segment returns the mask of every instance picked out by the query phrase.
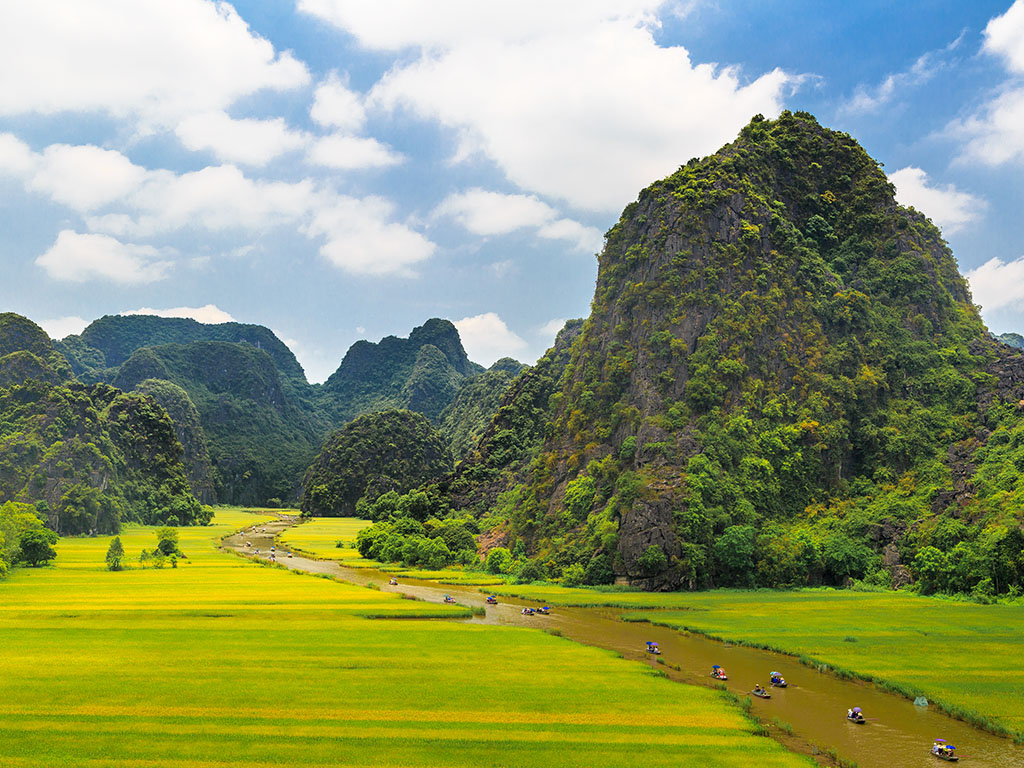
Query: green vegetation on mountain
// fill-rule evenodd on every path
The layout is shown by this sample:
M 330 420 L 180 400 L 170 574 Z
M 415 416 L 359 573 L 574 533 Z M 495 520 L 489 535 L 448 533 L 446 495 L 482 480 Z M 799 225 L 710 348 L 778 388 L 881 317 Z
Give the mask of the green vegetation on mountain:
M 1012 466 L 1024 466 L 1022 360 L 989 338 L 949 249 L 924 215 L 896 204 L 887 176 L 850 136 L 822 128 L 809 114 L 785 112 L 776 122 L 755 117 L 734 143 L 645 189 L 606 236 L 591 315 L 574 346 L 563 378 L 543 410 L 543 446 L 521 470 L 522 449 L 510 461 L 464 460 L 449 487 L 452 507 L 476 509 L 493 542 L 522 540 L 538 568 L 549 579 L 578 574 L 602 557 L 638 585 L 656 589 L 718 585 L 841 584 L 855 578 L 886 586 L 920 578 L 925 588 L 1001 593 L 1024 584 L 1020 495 L 1024 490 Z M 495 453 L 495 431 L 477 448 Z
M 27 318 L 9 312 L 0 314 L 0 387 L 6 387 L 31 381 L 42 381 L 56 385 L 73 377 L 71 368 L 62 354 L 55 349 L 52 342 L 42 328 Z
M 411 332 L 408 340 L 389 335 L 376 344 L 366 341 L 357 341 L 347 352 L 340 366 L 318 391 L 318 403 L 333 424 L 341 424 L 361 414 L 388 409 L 403 408 L 418 411 L 436 422 L 442 411 L 452 402 L 464 378 L 482 372 L 482 368 L 468 360 L 455 326 L 448 320 L 432 319 Z
M 170 381 L 184 392 L 198 413 L 209 454 L 217 500 L 248 504 L 263 504 L 269 499 L 295 499 L 299 480 L 315 454 L 323 429 L 296 394 L 294 384 L 282 375 L 268 352 L 253 345 L 215 341 L 142 347 L 121 365 L 113 383 L 124 390 L 153 388 L 142 383 L 153 379 Z M 179 396 L 167 396 L 176 413 L 188 419 L 189 404 Z M 202 462 L 202 448 L 188 437 L 191 463 Z M 195 425 L 190 425 L 190 434 L 196 435 Z
M 180 459 L 183 452 L 167 413 L 148 396 L 124 393 L 104 384 L 89 386 L 73 383 L 61 386 L 34 382 L 0 390 L 0 500 L 34 504 L 52 529 L 62 534 L 116 533 L 122 521 L 181 524 L 205 523 L 208 517 L 190 491 Z
M 215 341 L 248 344 L 269 354 L 283 376 L 305 383 L 305 374 L 289 348 L 264 326 L 235 323 L 204 324 L 188 318 L 167 318 L 148 315 L 108 315 L 93 321 L 80 335 L 68 337 L 58 343 L 58 347 L 66 355 L 77 375 L 87 374 L 107 368 L 116 368 L 130 358 L 135 351 L 141 348 L 169 344 L 187 344 L 199 341 Z
M 996 339 L 1009 346 L 1019 349 L 1024 349 L 1024 336 L 1013 332 L 1009 333 L 1005 333 L 994 336 Z
M 451 469 L 450 453 L 441 435 L 422 414 L 404 410 L 392 410 L 368 414 L 355 419 L 330 435 L 304 477 L 301 507 L 304 514 L 319 516 L 353 516 L 361 499 L 364 505 L 391 491 L 401 493 L 439 478 Z
M 456 461 L 460 460 L 479 442 L 501 402 L 501 398 L 515 377 L 527 367 L 510 358 L 502 358 L 496 362 L 485 372 L 466 379 L 455 397 L 438 418 L 439 428 L 446 438 Z
M 134 386 L 133 391 L 148 395 L 164 408 L 173 422 L 175 432 L 183 448 L 182 459 L 193 495 L 203 504 L 211 504 L 215 501 L 213 471 L 206 439 L 197 409 L 186 391 L 174 383 L 161 379 L 151 378 L 143 380 Z

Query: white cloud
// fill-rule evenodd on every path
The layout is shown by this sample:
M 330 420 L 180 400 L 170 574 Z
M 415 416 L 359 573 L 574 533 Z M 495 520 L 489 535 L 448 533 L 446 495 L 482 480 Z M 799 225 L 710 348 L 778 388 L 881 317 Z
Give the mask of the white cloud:
M 314 93 L 314 102 L 310 110 L 310 115 L 314 122 L 322 126 L 353 132 L 362 128 L 366 117 L 361 95 L 352 91 L 338 78 L 337 74 L 332 73 L 329 78 L 318 86 Z
M 1010 262 L 1005 262 L 995 257 L 975 269 L 968 271 L 966 276 L 969 281 L 974 302 L 982 307 L 987 313 L 1005 307 L 1019 309 L 1024 308 L 1024 256 Z
M 184 147 L 194 151 L 209 150 L 221 161 L 256 166 L 264 165 L 282 154 L 302 148 L 309 141 L 305 134 L 290 129 L 282 117 L 268 120 L 248 119 L 234 119 L 222 111 L 211 111 L 186 117 L 177 125 L 176 132 Z
M 973 114 L 950 123 L 946 130 L 948 134 L 965 142 L 958 160 L 976 161 L 989 165 L 998 165 L 1013 161 L 1024 161 L 1024 132 L 1020 129 L 1024 120 L 1024 85 L 1019 78 L 1024 72 L 1024 0 L 1018 0 L 1002 15 L 991 19 L 986 27 L 982 51 L 1000 59 L 1012 77 L 997 88 L 993 93 Z
M 509 329 L 505 323 L 494 311 L 454 321 L 469 358 L 487 367 L 502 357 L 516 357 L 528 349 L 526 341 Z
M 544 338 L 554 340 L 558 333 L 564 326 L 567 320 L 564 318 L 555 318 L 550 320 L 538 329 L 538 335 Z
M 498 193 L 478 188 L 473 188 L 464 192 L 450 195 L 434 211 L 434 216 L 450 216 L 470 232 L 483 236 L 502 235 L 526 228 L 535 229 L 538 236 L 548 239 L 559 239 L 571 241 L 577 249 L 592 252 L 600 248 L 603 238 L 599 231 L 569 219 L 559 219 L 557 210 L 532 195 Z
M 323 137 L 314 141 L 308 153 L 308 159 L 312 164 L 343 170 L 352 170 L 368 168 L 393 166 L 402 162 L 404 158 L 385 145 L 372 138 L 348 136 L 338 134 Z
M 37 0 L 0 3 L 0 115 L 98 112 L 139 121 L 143 129 L 171 126 L 188 114 L 226 108 L 240 98 L 264 89 L 285 90 L 307 85 L 310 76 L 304 65 L 287 53 L 277 54 L 270 42 L 255 35 L 229 3 L 198 0 L 112 0 L 84 5 L 78 0 Z
M 49 250 L 37 258 L 36 264 L 43 268 L 51 278 L 64 281 L 77 282 L 99 279 L 122 284 L 149 283 L 163 278 L 171 265 L 169 261 L 159 259 L 163 254 L 151 246 L 127 244 L 102 234 L 83 234 L 68 230 L 62 230 Z
M 986 207 L 985 201 L 968 193 L 958 191 L 952 184 L 944 186 L 930 186 L 926 172 L 917 167 L 907 167 L 889 174 L 889 178 L 896 188 L 896 198 L 903 206 L 912 206 L 927 216 L 948 235 L 954 233 L 978 218 Z
M 667 174 L 692 156 L 713 152 L 756 113 L 778 114 L 784 92 L 798 80 L 777 69 L 744 85 L 737 69 L 693 64 L 684 47 L 660 47 L 654 38 L 655 11 L 664 3 L 654 0 L 554 3 L 538 0 L 503 0 L 485 3 L 463 0 L 418 3 L 407 0 L 301 0 L 298 7 L 348 31 L 364 46 L 377 49 L 419 48 L 419 56 L 402 60 L 370 91 L 369 104 L 386 109 L 407 108 L 423 118 L 436 120 L 458 132 L 462 143 L 457 159 L 478 151 L 499 165 L 511 181 L 522 189 L 570 202 L 574 206 L 603 211 L 618 210 L 646 184 Z
M 65 316 L 61 317 L 43 320 L 38 323 L 52 339 L 62 339 L 69 335 L 81 333 L 85 328 L 89 324 L 87 320 L 77 316 Z
M 309 179 L 292 182 L 251 179 L 233 165 L 209 166 L 197 171 L 179 174 L 166 170 L 149 170 L 136 166 L 121 154 L 91 146 L 53 145 L 38 155 L 10 134 L 0 134 L 0 172 L 22 177 L 27 186 L 50 195 L 51 199 L 86 213 L 85 222 L 91 231 L 112 237 L 62 232 L 56 245 L 37 262 L 61 280 L 106 277 L 117 282 L 144 282 L 162 278 L 168 264 L 162 261 L 146 264 L 143 245 L 124 245 L 115 238 L 147 239 L 189 230 L 250 235 L 289 226 L 312 238 L 324 239 L 319 252 L 333 264 L 351 273 L 412 275 L 411 266 L 433 255 L 435 244 L 405 224 L 394 220 L 394 206 L 380 197 L 356 198 L 342 195 Z M 124 265 L 134 264 L 136 268 L 123 271 L 102 268 L 102 264 L 113 264 L 118 257 Z M 81 271 L 69 266 L 78 263 L 101 265 Z M 70 259 L 70 252 L 88 252 L 87 257 Z
M 409 276 L 413 274 L 412 266 L 430 257 L 436 248 L 435 244 L 420 234 L 392 220 L 393 206 L 382 198 L 371 197 L 360 199 L 339 196 L 315 211 L 311 223 L 303 230 L 312 237 L 323 236 L 326 241 L 319 252 L 333 264 L 348 272 L 370 275 L 398 274 Z
M 988 53 L 1001 57 L 1010 71 L 1020 74 L 1024 72 L 1024 0 L 1016 0 L 1012 6 L 1002 15 L 991 19 L 984 30 L 985 39 L 982 50 Z
M 143 307 L 136 310 L 124 311 L 119 314 L 123 315 L 150 315 L 167 318 L 189 318 L 205 324 L 218 324 L 234 321 L 234 316 L 212 304 L 208 304 L 201 307 L 180 307 L 164 309 L 158 309 L 147 307 Z

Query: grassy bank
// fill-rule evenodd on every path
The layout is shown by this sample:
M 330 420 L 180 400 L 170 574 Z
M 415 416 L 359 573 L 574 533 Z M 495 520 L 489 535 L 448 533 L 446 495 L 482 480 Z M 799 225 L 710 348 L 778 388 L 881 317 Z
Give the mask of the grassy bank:
M 917 596 L 905 593 L 867 593 L 831 590 L 808 590 L 791 592 L 726 590 L 698 593 L 655 593 L 609 592 L 551 586 L 526 585 L 504 587 L 504 593 L 563 605 L 608 605 L 632 609 L 625 617 L 800 656 L 812 665 L 827 665 L 838 674 L 873 680 L 893 691 L 912 698 L 922 694 L 953 715 L 995 732 L 1024 733 L 1024 670 L 1019 661 L 1024 645 L 1024 605 L 985 605 Z
M 294 574 L 218 552 L 213 544 L 229 531 L 252 522 L 251 515 L 220 511 L 213 527 L 181 530 L 181 548 L 189 558 L 174 568 L 106 572 L 103 561 L 109 538 L 62 540 L 54 567 L 20 570 L 0 586 L 0 667 L 5 692 L 0 705 L 0 764 L 16 766 L 240 766 L 244 765 L 361 766 L 673 766 L 685 761 L 711 766 L 799 766 L 807 761 L 754 734 L 751 725 L 714 690 L 681 688 L 635 663 L 537 631 L 446 622 L 369 620 L 366 615 L 413 616 L 461 615 L 465 609 L 402 599 L 397 595 Z M 121 535 L 130 562 L 156 541 L 153 529 L 132 526 Z

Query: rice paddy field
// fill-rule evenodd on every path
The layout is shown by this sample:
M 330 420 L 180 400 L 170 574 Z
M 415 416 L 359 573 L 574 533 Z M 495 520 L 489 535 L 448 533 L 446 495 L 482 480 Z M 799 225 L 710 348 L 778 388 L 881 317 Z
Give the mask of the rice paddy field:
M 630 620 L 646 620 L 661 625 L 793 654 L 833 667 L 836 671 L 874 680 L 910 697 L 922 694 L 955 715 L 997 732 L 1004 728 L 1024 736 L 1024 605 L 1005 604 L 985 605 L 917 596 L 905 593 L 865 593 L 836 590 L 809 590 L 788 592 L 723 590 L 699 593 L 656 593 L 606 592 L 550 586 L 525 585 L 504 587 L 502 592 L 563 605 L 611 605 L 637 609 L 624 617 Z
M 322 517 L 310 519 L 286 530 L 278 540 L 283 548 L 290 548 L 317 558 L 335 560 L 348 567 L 377 567 L 380 563 L 362 558 L 355 546 L 358 532 L 371 525 L 371 521 L 355 518 L 335 518 Z M 339 541 L 344 546 L 338 547 Z
M 219 511 L 212 527 L 180 530 L 180 547 L 189 558 L 177 566 L 108 572 L 103 565 L 109 538 L 61 540 L 53 567 L 19 570 L 0 584 L 0 765 L 14 767 L 59 766 L 443 766 L 674 766 L 682 762 L 705 766 L 801 766 L 809 761 L 754 733 L 752 725 L 715 690 L 678 686 L 641 664 L 534 630 L 427 619 L 466 614 L 465 608 L 405 600 L 401 596 L 262 566 L 216 549 L 219 538 L 254 521 L 242 512 Z M 154 528 L 130 527 L 121 536 L 130 562 L 155 544 Z

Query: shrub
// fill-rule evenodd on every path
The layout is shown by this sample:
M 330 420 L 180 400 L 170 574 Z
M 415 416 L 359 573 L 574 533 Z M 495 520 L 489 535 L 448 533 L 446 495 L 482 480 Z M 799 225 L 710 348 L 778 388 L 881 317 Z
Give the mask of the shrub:
M 565 586 L 574 587 L 582 584 L 585 576 L 585 569 L 580 563 L 574 563 L 564 568 L 562 574 L 562 582 Z
M 106 554 L 106 559 L 107 569 L 111 571 L 120 571 L 123 567 L 122 563 L 125 555 L 123 545 L 119 537 L 115 536 L 110 545 Z

